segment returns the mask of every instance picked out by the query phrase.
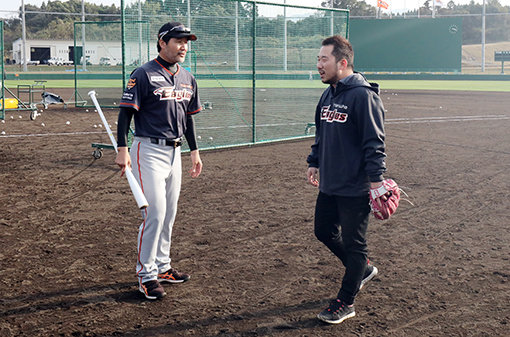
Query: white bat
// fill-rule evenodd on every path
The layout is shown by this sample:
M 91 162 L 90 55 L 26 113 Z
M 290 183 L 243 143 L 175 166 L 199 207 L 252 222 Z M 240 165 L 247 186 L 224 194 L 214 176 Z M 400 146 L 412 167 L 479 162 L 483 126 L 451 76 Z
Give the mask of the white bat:
M 130 167 L 126 167 L 125 174 L 134 197 L 139 208 L 143 210 L 148 207 L 148 203 L 144 195 L 142 190 L 136 180 L 132 172 Z M 118 152 L 116 140 L 115 139 L 97 100 L 95 91 L 90 91 L 88 94 L 92 100 L 103 123 L 110 138 L 112 144 L 116 152 Z

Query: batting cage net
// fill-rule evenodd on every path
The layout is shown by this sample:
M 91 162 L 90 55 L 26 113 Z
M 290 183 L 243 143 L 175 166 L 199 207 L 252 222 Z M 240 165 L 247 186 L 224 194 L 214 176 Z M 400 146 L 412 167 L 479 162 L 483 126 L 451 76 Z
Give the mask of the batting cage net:
M 122 21 L 100 22 L 74 22 L 74 55 L 75 77 L 75 95 L 78 103 L 87 106 L 93 106 L 88 94 L 93 89 L 101 99 L 101 106 L 106 107 L 113 107 L 117 106 L 127 79 L 133 69 L 149 60 L 149 22 L 133 20 L 129 22 L 131 32 L 122 40 Z
M 76 42 L 78 46 L 82 38 L 86 41 L 101 41 L 108 46 L 112 59 L 120 57 L 121 69 L 115 69 L 115 64 L 106 65 L 102 73 L 103 81 L 111 80 L 123 84 L 100 90 L 98 100 L 102 106 L 115 106 L 120 99 L 122 90 L 133 69 L 157 56 L 157 32 L 163 24 L 172 21 L 178 21 L 188 26 L 199 39 L 189 42 L 189 52 L 183 65 L 197 78 L 201 102 L 205 109 L 196 117 L 197 136 L 200 148 L 216 148 L 303 137 L 309 135 L 313 122 L 316 103 L 325 87 L 317 76 L 316 65 L 317 53 L 324 38 L 333 35 L 347 36 L 349 15 L 347 10 L 285 5 L 253 1 L 213 0 L 178 0 L 156 1 L 121 0 L 122 14 L 121 23 L 77 23 L 75 30 Z M 80 95 L 90 89 L 86 80 L 88 75 L 81 74 L 77 65 L 77 87 Z M 86 27 L 82 37 L 79 31 Z M 110 51 L 120 48 L 118 54 Z

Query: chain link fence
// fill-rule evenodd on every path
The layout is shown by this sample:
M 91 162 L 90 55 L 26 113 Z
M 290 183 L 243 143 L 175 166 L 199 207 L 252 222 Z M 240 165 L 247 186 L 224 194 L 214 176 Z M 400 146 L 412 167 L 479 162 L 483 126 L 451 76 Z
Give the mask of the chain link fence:
M 115 81 L 120 85 L 102 89 L 98 94 L 99 103 L 105 107 L 113 107 L 117 105 L 132 70 L 157 56 L 157 32 L 163 24 L 170 21 L 178 21 L 188 26 L 198 37 L 198 41 L 190 41 L 188 54 L 183 66 L 195 76 L 198 83 L 201 102 L 205 109 L 196 117 L 197 139 L 201 148 L 217 148 L 304 137 L 309 135 L 309 126 L 312 122 L 316 103 L 324 87 L 316 74 L 316 56 L 324 38 L 336 34 L 348 36 L 348 11 L 343 10 L 273 4 L 250 1 L 219 0 L 147 2 L 124 0 L 122 4 L 122 22 L 95 23 L 79 22 L 75 23 L 75 50 L 83 50 L 82 60 L 90 59 L 90 66 L 76 59 L 76 96 L 87 98 L 86 94 L 97 81 Z M 111 58 L 122 62 L 108 65 L 98 65 L 98 58 L 106 53 Z

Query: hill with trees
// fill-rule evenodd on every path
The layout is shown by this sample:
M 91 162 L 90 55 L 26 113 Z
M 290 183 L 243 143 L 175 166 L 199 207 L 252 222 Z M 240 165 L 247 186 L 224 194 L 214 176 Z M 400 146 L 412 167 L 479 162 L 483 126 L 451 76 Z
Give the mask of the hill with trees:
M 25 4 L 26 34 L 28 39 L 39 39 L 72 40 L 74 32 L 74 21 L 81 21 L 81 0 L 49 0 L 40 6 Z M 463 16 L 463 44 L 477 44 L 481 42 L 482 17 L 481 19 L 482 5 L 473 1 L 465 5 L 456 5 L 453 1 L 449 1 L 445 7 L 436 7 L 436 16 Z M 486 7 L 486 42 L 490 43 L 506 41 L 510 41 L 510 6 L 502 6 L 498 0 L 487 0 Z M 85 2 L 86 21 L 119 21 L 121 12 L 120 7 L 114 6 L 98 5 Z M 363 1 L 349 0 L 334 0 L 334 8 L 349 9 L 351 18 L 374 18 L 378 8 Z M 145 13 L 147 13 L 146 8 L 156 9 L 158 14 L 167 13 L 173 16 L 183 15 L 187 12 L 186 2 L 174 0 L 146 0 L 143 4 Z M 12 48 L 12 42 L 22 36 L 21 15 L 17 18 L 8 19 L 4 21 L 4 49 L 7 54 Z M 192 1 L 192 15 L 226 15 L 230 9 L 218 8 L 214 1 L 201 0 L 203 1 Z M 431 0 L 426 0 L 420 8 L 397 14 L 391 14 L 392 17 L 432 17 Z M 289 36 L 299 37 L 299 30 L 304 28 L 301 24 L 289 24 L 288 30 Z M 390 15 L 385 10 L 382 15 L 382 19 L 390 19 Z M 331 1 L 325 0 L 321 6 L 329 8 Z M 240 7 L 243 15 L 248 16 L 249 12 Z M 264 24 L 265 19 L 261 18 L 259 23 Z

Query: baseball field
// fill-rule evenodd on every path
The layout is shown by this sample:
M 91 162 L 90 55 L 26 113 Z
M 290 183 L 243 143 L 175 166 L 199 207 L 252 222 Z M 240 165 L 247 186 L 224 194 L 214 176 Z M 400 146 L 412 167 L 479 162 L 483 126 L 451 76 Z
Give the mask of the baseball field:
M 192 275 L 190 282 L 166 287 L 167 296 L 161 301 L 149 302 L 139 293 L 135 276 L 136 240 L 140 215 L 127 183 L 114 163 L 114 151 L 105 149 L 102 159 L 93 159 L 91 143 L 108 143 L 108 135 L 99 126 L 99 115 L 92 110 L 52 105 L 32 122 L 27 112 L 6 112 L 5 122 L 0 124 L 0 188 L 0 336 L 275 336 L 282 337 L 393 336 L 508 336 L 510 324 L 510 233 L 508 220 L 510 181 L 510 97 L 508 92 L 452 90 L 405 90 L 381 87 L 386 116 L 388 178 L 396 180 L 408 195 L 392 218 L 383 222 L 371 218 L 368 235 L 371 262 L 379 268 L 379 275 L 364 287 L 356 300 L 356 316 L 338 325 L 325 325 L 315 318 L 337 292 L 344 269 L 332 254 L 313 236 L 313 214 L 317 190 L 305 182 L 306 162 L 312 139 L 202 152 L 204 171 L 197 180 L 185 176 L 173 238 L 173 266 Z M 117 117 L 117 109 L 104 109 L 107 119 L 113 124 Z M 183 171 L 190 167 L 189 155 L 183 155 Z

